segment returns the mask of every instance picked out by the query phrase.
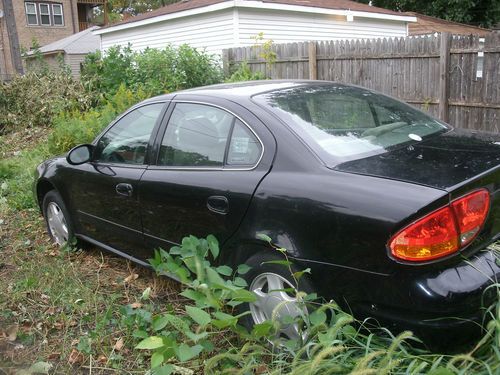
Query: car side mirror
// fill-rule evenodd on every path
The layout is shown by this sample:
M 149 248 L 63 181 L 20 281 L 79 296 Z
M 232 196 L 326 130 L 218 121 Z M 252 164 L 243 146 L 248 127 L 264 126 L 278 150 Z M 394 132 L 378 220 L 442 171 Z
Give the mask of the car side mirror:
M 94 146 L 90 144 L 83 144 L 78 146 L 77 146 L 70 150 L 67 155 L 66 159 L 69 164 L 74 165 L 78 165 L 83 164 L 90 161 L 91 159 Z

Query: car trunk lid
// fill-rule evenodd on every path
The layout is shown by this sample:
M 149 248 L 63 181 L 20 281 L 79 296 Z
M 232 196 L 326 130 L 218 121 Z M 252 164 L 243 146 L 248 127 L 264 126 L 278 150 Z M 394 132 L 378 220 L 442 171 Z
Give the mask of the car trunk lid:
M 340 171 L 391 179 L 428 186 L 447 191 L 451 201 L 472 191 L 481 188 L 487 188 L 491 194 L 491 206 L 487 221 L 476 243 L 484 243 L 500 236 L 500 135 L 476 133 L 470 131 L 454 129 L 454 130 L 409 146 L 389 151 L 385 153 L 339 164 L 334 169 Z
M 387 178 L 419 184 L 450 191 L 455 188 L 486 174 L 493 173 L 500 165 L 500 135 L 485 135 L 457 129 L 406 147 L 393 150 L 377 155 L 350 161 L 338 165 L 333 169 L 341 171 Z M 496 182 L 500 183 L 497 178 Z

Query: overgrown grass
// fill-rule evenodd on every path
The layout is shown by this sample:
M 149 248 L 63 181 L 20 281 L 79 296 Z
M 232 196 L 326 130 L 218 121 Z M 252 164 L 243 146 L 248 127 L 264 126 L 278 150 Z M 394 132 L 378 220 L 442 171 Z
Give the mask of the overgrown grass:
M 2 236 L 0 271 L 0 332 L 8 333 L 6 338 L 0 340 L 0 369 L 22 369 L 41 362 L 51 364 L 52 372 L 65 374 L 86 372 L 91 368 L 101 368 L 103 374 L 115 369 L 119 373 L 144 372 L 148 366 L 148 360 L 142 352 L 132 350 L 134 341 L 132 331 L 140 314 L 150 314 L 164 309 L 170 296 L 177 300 L 177 286 L 169 281 L 154 278 L 149 271 L 137 268 L 123 260 L 95 250 L 77 251 L 60 251 L 47 241 L 44 225 L 36 211 L 26 210 L 8 217 L 2 225 Z M 142 293 L 145 288 L 151 288 L 151 295 L 155 297 L 150 299 L 145 310 L 140 307 Z
M 31 187 L 35 165 L 48 156 L 47 137 L 31 130 L 0 137 L 0 185 L 2 189 L 0 196 L 0 372 L 15 373 L 36 364 L 35 369 L 51 368 L 50 373 L 72 374 L 77 373 L 143 373 L 147 370 L 149 362 L 146 354 L 133 350 L 132 331 L 142 324 L 141 319 L 166 308 L 173 310 L 181 307 L 182 301 L 178 296 L 179 288 L 177 284 L 167 279 L 156 278 L 149 270 L 133 265 L 122 259 L 92 248 L 83 251 L 66 249 L 60 250 L 53 246 L 46 234 L 45 225 L 31 194 Z M 149 288 L 150 297 L 146 302 L 141 299 L 144 290 Z
M 186 305 L 196 304 L 216 320 L 232 320 L 229 316 L 213 315 L 213 310 L 185 296 L 179 284 L 168 279 L 156 277 L 151 271 L 133 265 L 124 260 L 92 248 L 82 251 L 56 248 L 49 242 L 42 219 L 30 194 L 34 167 L 49 155 L 46 136 L 32 129 L 0 138 L 0 187 L 0 313 L 0 369 L 16 371 L 36 365 L 45 369 L 50 367 L 49 373 L 75 374 L 144 373 L 150 368 L 152 351 L 135 349 L 145 337 L 168 335 L 168 330 L 157 323 L 167 314 L 188 323 L 188 327 L 179 338 L 179 343 L 197 344 L 189 340 L 189 333 L 200 335 L 207 331 L 213 346 L 184 361 L 183 357 L 164 361 L 176 373 L 307 374 L 346 373 L 363 374 L 500 374 L 500 303 L 491 310 L 494 318 L 488 327 L 489 334 L 470 351 L 455 356 L 432 353 L 413 347 L 410 334 L 394 337 L 382 329 L 369 333 L 358 329 L 351 317 L 332 306 L 323 307 L 334 312 L 334 319 L 328 320 L 320 313 L 313 324 L 317 329 L 304 346 L 288 346 L 278 351 L 269 346 L 261 331 L 248 336 L 232 325 L 206 323 L 202 328 L 186 312 Z M 185 281 L 184 290 L 199 290 L 200 284 Z M 231 314 L 231 309 L 222 308 L 220 312 Z M 164 259 L 155 265 L 169 265 Z M 219 269 L 224 274 L 228 269 Z

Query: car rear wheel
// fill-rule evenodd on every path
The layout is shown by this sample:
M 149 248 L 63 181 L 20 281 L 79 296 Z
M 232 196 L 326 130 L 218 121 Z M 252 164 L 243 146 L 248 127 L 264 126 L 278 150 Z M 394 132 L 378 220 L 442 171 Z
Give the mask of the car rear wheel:
M 280 264 L 270 263 L 266 263 L 271 261 L 284 260 L 279 256 L 259 254 L 245 263 L 252 268 L 244 276 L 249 286 L 249 290 L 253 292 L 258 299 L 254 302 L 242 305 L 242 311 L 248 311 L 251 313 L 243 317 L 242 323 L 251 330 L 254 325 L 263 323 L 267 321 L 279 321 L 279 330 L 277 333 L 279 337 L 291 339 L 303 339 L 307 336 L 303 326 L 299 326 L 298 322 L 290 323 L 290 318 L 300 321 L 299 317 L 305 317 L 308 313 L 306 306 L 297 296 L 298 291 L 304 292 L 308 294 L 313 292 L 312 284 L 302 276 L 297 283 L 293 277 L 288 266 Z M 298 270 L 292 268 L 292 273 Z
M 46 194 L 43 200 L 43 213 L 47 226 L 48 233 L 53 241 L 60 247 L 65 246 L 74 234 L 68 212 L 61 197 L 56 191 L 52 190 Z

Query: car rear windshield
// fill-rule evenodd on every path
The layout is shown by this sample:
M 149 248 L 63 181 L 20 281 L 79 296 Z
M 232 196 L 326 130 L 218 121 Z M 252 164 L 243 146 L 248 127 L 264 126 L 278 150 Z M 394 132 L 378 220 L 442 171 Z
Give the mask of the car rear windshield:
M 329 165 L 382 153 L 399 146 L 404 146 L 421 141 L 425 138 L 446 130 L 447 126 L 435 119 L 403 103 L 381 94 L 357 87 L 331 84 L 297 86 L 256 95 L 252 98 L 275 114 L 301 138 Z

